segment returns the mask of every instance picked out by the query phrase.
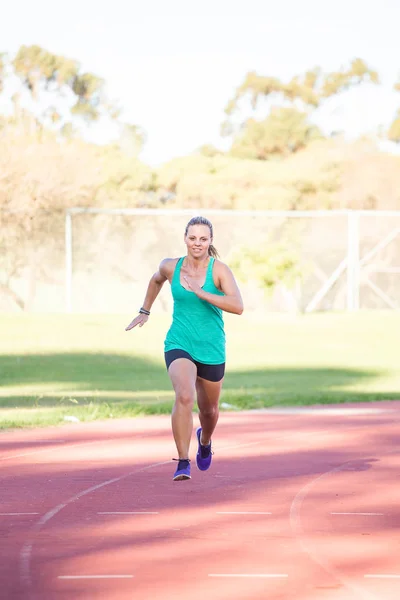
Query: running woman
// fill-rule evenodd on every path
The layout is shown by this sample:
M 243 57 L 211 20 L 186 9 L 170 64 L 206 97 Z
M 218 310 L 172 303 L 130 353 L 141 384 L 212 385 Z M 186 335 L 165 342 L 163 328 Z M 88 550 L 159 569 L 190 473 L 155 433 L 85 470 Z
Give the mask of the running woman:
M 175 401 L 172 413 L 172 429 L 178 455 L 178 464 L 172 480 L 176 481 L 191 479 L 189 452 L 190 442 L 193 429 L 193 408 L 196 395 L 199 412 L 200 427 L 196 431 L 198 447 L 196 458 L 197 467 L 202 471 L 209 469 L 212 459 L 211 439 L 219 418 L 219 401 L 225 370 L 225 337 L 223 311 L 240 315 L 243 311 L 243 304 L 240 292 L 234 277 L 229 267 L 217 259 L 218 254 L 213 244 L 213 228 L 211 222 L 202 216 L 191 218 L 185 229 L 184 239 L 187 249 L 187 255 L 180 258 L 167 258 L 161 261 L 158 271 L 151 277 L 142 307 L 125 331 L 130 330 L 137 326 L 142 327 L 148 320 L 152 306 L 165 282 L 170 281 L 173 300 L 173 319 L 164 344 L 166 366 L 175 392 Z

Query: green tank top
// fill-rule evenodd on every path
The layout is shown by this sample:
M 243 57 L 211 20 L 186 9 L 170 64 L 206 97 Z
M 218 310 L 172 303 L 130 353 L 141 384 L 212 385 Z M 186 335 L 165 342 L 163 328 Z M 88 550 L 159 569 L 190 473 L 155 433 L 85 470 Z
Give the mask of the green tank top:
M 223 316 L 221 309 L 197 297 L 195 293 L 184 288 L 179 280 L 184 256 L 177 261 L 171 284 L 171 290 L 174 303 L 172 324 L 166 336 L 164 347 L 165 352 L 175 349 L 184 350 L 190 354 L 194 360 L 206 364 L 220 364 L 225 362 L 225 336 Z M 202 289 L 210 293 L 222 296 L 224 295 L 214 284 L 212 273 L 215 258 L 210 257 L 205 282 Z

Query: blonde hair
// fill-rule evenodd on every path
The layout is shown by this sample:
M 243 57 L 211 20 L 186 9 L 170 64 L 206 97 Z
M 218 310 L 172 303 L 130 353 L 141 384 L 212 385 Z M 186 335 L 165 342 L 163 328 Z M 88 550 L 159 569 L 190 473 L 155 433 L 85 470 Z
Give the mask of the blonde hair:
M 185 230 L 185 236 L 189 235 L 188 234 L 189 227 L 196 225 L 204 225 L 209 228 L 210 232 L 211 239 L 213 239 L 213 227 L 211 222 L 206 218 L 201 216 L 197 216 L 192 218 L 187 224 Z M 214 245 L 211 243 L 208 249 L 208 254 L 214 258 L 218 258 L 219 256 L 218 252 Z

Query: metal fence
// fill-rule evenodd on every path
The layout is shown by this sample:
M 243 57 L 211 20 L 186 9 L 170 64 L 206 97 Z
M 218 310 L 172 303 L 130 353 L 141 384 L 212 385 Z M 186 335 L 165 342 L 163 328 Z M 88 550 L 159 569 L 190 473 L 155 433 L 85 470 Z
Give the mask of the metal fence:
M 183 233 L 187 222 L 194 215 L 201 214 L 213 221 L 214 241 L 224 262 L 236 264 L 245 249 L 251 249 L 253 258 L 259 256 L 261 278 L 250 266 L 246 278 L 246 264 L 241 271 L 241 286 L 247 310 L 260 310 L 310 312 L 320 310 L 399 309 L 400 284 L 400 211 L 248 211 L 206 210 L 94 209 L 74 208 L 67 211 L 65 225 L 65 284 L 62 302 L 59 294 L 53 294 L 54 305 L 47 310 L 64 310 L 68 312 L 131 312 L 141 306 L 148 281 L 163 257 L 184 255 Z M 292 277 L 283 277 L 272 285 L 263 285 L 262 262 L 278 263 L 283 270 L 286 254 L 290 256 Z M 153 309 L 161 311 L 170 309 L 171 299 L 167 285 Z

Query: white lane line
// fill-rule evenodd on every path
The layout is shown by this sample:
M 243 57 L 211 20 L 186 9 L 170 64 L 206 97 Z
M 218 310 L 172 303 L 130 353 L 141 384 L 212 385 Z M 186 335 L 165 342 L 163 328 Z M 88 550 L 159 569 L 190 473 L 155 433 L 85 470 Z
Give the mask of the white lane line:
M 216 514 L 225 515 L 272 515 L 272 513 L 270 512 L 266 512 L 246 511 L 219 511 L 221 512 L 216 512 Z
M 0 513 L 0 516 L 18 516 L 33 515 L 37 515 L 40 513 L 36 512 L 11 512 L 7 513 Z
M 400 579 L 400 574 L 367 574 L 363 576 L 366 578 L 370 578 L 389 579 Z
M 20 580 L 23 586 L 28 590 L 32 587 L 31 562 L 35 537 L 42 528 L 61 511 L 71 504 L 78 501 L 85 496 L 105 487 L 124 480 L 134 475 L 165 465 L 170 465 L 172 461 L 162 461 L 164 462 L 154 463 L 138 469 L 134 469 L 123 475 L 109 479 L 93 486 L 87 488 L 72 496 L 65 501 L 57 505 L 42 516 L 31 528 L 30 535 L 25 542 L 20 552 L 19 568 L 20 576 Z
M 334 515 L 350 515 L 369 516 L 384 516 L 384 513 L 376 513 L 370 512 L 372 513 L 364 512 L 332 512 L 329 514 Z
M 341 572 L 339 568 L 335 567 L 324 555 L 317 551 L 315 547 L 310 541 L 303 527 L 302 510 L 304 504 L 313 488 L 323 480 L 331 477 L 347 469 L 355 460 L 355 458 L 322 473 L 300 488 L 292 502 L 289 515 L 291 529 L 296 537 L 300 547 L 307 554 L 311 560 L 317 564 L 329 574 L 338 580 L 345 588 L 353 593 L 355 597 L 365 600 L 380 600 L 376 595 L 357 583 Z M 383 455 L 390 454 L 388 452 Z
M 80 500 L 81 498 L 106 486 L 108 486 L 123 480 L 133 475 L 161 466 L 170 465 L 172 461 L 162 461 L 164 462 L 154 463 L 138 469 L 135 469 L 121 476 L 110 479 L 85 489 L 52 508 L 37 521 L 31 529 L 30 535 L 26 540 L 20 552 L 19 561 L 19 568 L 20 580 L 23 586 L 26 590 L 30 589 L 32 585 L 31 562 L 35 537 L 42 528 L 46 524 L 70 504 Z M 95 440 L 91 442 L 85 442 L 78 444 L 67 446 L 68 449 L 74 446 L 78 446 L 96 444 L 102 442 L 115 442 L 115 438 L 111 438 L 107 440 Z M 261 444 L 263 440 L 246 444 L 238 444 L 230 447 L 234 448 L 244 447 Z M 41 452 L 49 451 L 49 449 L 38 451 Z M 230 448 L 229 446 L 221 449 L 222 450 Z M 4 459 L 14 458 L 11 456 Z
M 240 574 L 234 573 L 236 574 L 208 574 L 208 577 L 233 578 L 287 578 L 289 574 Z
M 89 579 L 130 579 L 134 577 L 134 575 L 66 575 L 62 576 L 58 576 L 58 579 L 66 580 Z
M 160 513 L 158 512 L 135 511 L 110 511 L 108 512 L 99 512 L 96 514 L 103 515 L 157 515 Z

